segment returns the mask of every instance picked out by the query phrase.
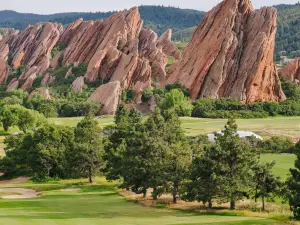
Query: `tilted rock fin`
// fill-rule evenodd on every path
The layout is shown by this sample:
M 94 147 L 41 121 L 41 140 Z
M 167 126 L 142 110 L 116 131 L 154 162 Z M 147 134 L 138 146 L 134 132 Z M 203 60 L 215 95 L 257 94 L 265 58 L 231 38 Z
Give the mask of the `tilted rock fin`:
M 273 61 L 276 30 L 276 23 L 277 13 L 276 9 L 269 7 L 265 7 L 257 11 L 254 11 L 250 0 L 225 0 L 209 11 L 206 15 L 202 22 L 194 32 L 192 40 L 188 45 L 181 60 L 176 63 L 169 71 L 168 76 L 167 83 L 174 83 L 178 82 L 190 90 L 191 96 L 194 99 L 205 97 L 211 97 L 215 98 L 224 97 L 236 99 L 244 103 L 248 103 L 258 101 L 281 101 L 285 100 L 285 96 L 281 88 L 280 81 Z

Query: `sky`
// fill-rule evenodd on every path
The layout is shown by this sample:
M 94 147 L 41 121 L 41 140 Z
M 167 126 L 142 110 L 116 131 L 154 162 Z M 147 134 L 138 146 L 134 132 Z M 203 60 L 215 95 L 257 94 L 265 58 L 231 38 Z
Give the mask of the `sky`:
M 221 0 L 154 0 L 0 0 L 0 10 L 12 10 L 20 12 L 34 13 L 43 14 L 47 14 L 63 12 L 91 12 L 100 11 L 119 10 L 129 8 L 133 6 L 144 5 L 157 5 L 174 6 L 182 8 L 197 9 L 195 10 L 207 11 L 221 1 Z M 298 0 L 252 0 L 255 8 L 259 8 L 262 6 L 268 6 L 280 4 L 293 4 L 298 2 Z

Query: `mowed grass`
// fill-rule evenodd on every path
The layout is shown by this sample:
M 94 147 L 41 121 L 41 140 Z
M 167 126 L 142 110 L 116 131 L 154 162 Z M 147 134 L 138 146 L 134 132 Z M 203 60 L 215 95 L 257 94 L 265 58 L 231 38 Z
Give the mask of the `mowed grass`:
M 45 191 L 41 192 L 42 196 L 36 199 L 14 200 L 0 200 L 0 224 L 7 225 L 108 225 L 186 225 L 215 224 L 238 225 L 243 224 L 254 225 L 281 224 L 277 221 L 261 218 L 245 217 L 230 215 L 206 215 L 185 211 L 162 208 L 145 207 L 133 202 L 127 201 L 122 197 L 116 194 L 115 190 L 111 185 L 103 183 L 95 186 L 76 186 L 69 184 L 62 183 L 52 184 L 41 184 L 37 185 L 28 183 L 24 184 L 13 185 L 13 187 L 26 187 Z M 81 191 L 65 192 L 61 190 L 61 188 L 80 187 Z
M 285 136 L 293 138 L 300 138 L 300 117 L 273 117 L 275 118 L 255 119 L 238 119 L 237 123 L 239 127 L 239 130 L 247 130 L 252 131 L 260 135 L 265 138 L 272 136 L 279 135 Z M 227 121 L 226 119 L 203 119 L 195 118 L 185 117 L 181 118 L 182 124 L 183 129 L 185 130 L 187 135 L 194 136 L 219 131 L 224 128 Z M 48 120 L 58 125 L 62 125 L 74 127 L 82 120 L 82 117 L 78 117 L 74 118 L 52 118 Z M 97 119 L 102 127 L 114 123 L 114 120 L 112 116 L 105 116 L 103 117 L 98 117 Z
M 254 132 L 260 135 L 265 138 L 273 136 L 285 136 L 293 138 L 300 138 L 300 117 L 271 117 L 273 118 L 255 119 L 237 119 L 236 121 L 238 125 L 238 130 L 246 130 Z M 217 131 L 219 131 L 224 128 L 225 123 L 226 124 L 227 120 L 221 119 L 209 119 L 187 118 L 181 118 L 183 128 L 184 128 L 187 134 L 192 136 L 201 134 L 205 134 Z
M 262 154 L 261 157 L 261 162 L 268 163 L 275 161 L 276 163 L 273 169 L 273 171 L 276 176 L 280 176 L 281 178 L 285 180 L 288 176 L 290 172 L 289 170 L 292 168 L 294 168 L 294 164 L 296 159 L 296 155 L 290 154 Z

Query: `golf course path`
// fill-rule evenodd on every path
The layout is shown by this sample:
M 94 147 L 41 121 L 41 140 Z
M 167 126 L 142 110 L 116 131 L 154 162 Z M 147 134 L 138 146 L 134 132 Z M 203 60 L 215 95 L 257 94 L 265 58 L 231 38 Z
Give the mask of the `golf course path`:
M 23 199 L 34 198 L 38 197 L 38 193 L 35 190 L 22 188 L 2 188 L 1 190 L 0 188 L 0 193 L 14 193 L 14 195 L 12 195 L 2 196 L 3 199 Z

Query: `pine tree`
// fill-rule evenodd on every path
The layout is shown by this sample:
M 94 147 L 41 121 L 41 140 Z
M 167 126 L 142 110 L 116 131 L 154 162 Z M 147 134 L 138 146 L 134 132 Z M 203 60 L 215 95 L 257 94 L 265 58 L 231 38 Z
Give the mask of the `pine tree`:
M 101 133 L 102 131 L 97 121 L 92 118 L 91 116 L 87 116 L 79 123 L 75 129 L 75 144 L 74 149 L 71 150 L 68 155 L 68 161 L 72 168 L 76 168 L 79 174 L 85 175 L 89 178 L 89 182 L 93 184 L 93 176 L 98 172 L 100 172 L 100 169 L 103 165 L 103 151 L 104 153 L 103 141 L 101 137 Z
M 262 209 L 264 212 L 265 208 L 265 202 L 266 198 L 269 201 L 274 201 L 274 197 L 276 197 L 279 193 L 282 186 L 282 181 L 281 183 L 280 177 L 276 177 L 272 172 L 272 170 L 275 164 L 275 162 L 270 163 L 257 165 L 254 169 L 254 183 L 255 183 L 254 187 L 255 195 L 254 193 L 255 201 L 256 203 L 257 199 L 257 198 L 261 198 L 262 202 Z
M 289 190 L 288 196 L 290 208 L 294 215 L 295 219 L 300 220 L 300 142 L 298 142 L 295 148 L 295 153 L 297 157 L 297 159 L 295 162 L 295 167 L 294 169 L 290 169 L 291 175 L 287 182 L 287 186 Z
M 218 196 L 218 180 L 214 170 L 216 170 L 214 161 L 212 160 L 211 153 L 213 152 L 211 147 L 207 146 L 204 151 L 202 155 L 196 155 L 193 160 L 192 167 L 190 174 L 190 182 L 185 186 L 187 187 L 185 197 L 184 195 L 185 200 L 203 202 L 204 204 L 208 203 L 210 209 L 213 205 L 213 199 Z
M 225 201 L 225 202 L 230 201 L 230 208 L 231 210 L 235 209 L 235 203 L 244 197 L 245 193 L 249 193 L 252 184 L 253 172 L 253 168 L 258 162 L 258 158 L 254 149 L 246 142 L 242 140 L 237 133 L 237 125 L 234 119 L 229 119 L 227 124 L 224 129 L 220 134 L 216 134 L 215 146 L 211 149 L 211 160 L 213 160 L 216 169 L 215 171 L 218 181 L 220 193 L 219 194 L 220 200 Z

